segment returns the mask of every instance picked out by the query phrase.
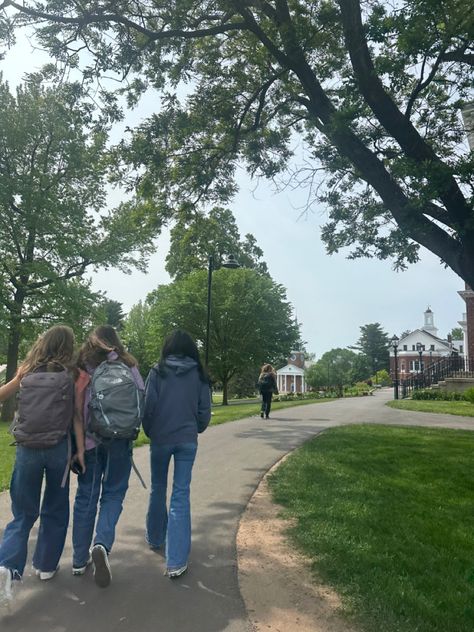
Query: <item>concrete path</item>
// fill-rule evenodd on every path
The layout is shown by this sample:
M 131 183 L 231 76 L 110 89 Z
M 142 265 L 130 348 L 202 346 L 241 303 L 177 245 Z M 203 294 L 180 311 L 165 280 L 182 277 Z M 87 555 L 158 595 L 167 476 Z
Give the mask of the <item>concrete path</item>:
M 71 577 L 71 552 L 69 540 L 61 562 L 61 572 L 50 582 L 39 582 L 28 570 L 10 616 L 0 617 L 1 632 L 252 632 L 240 594 L 237 575 L 235 539 L 240 516 L 263 475 L 278 459 L 323 429 L 342 424 L 369 422 L 474 429 L 474 419 L 394 410 L 383 405 L 393 394 L 387 388 L 371 397 L 353 398 L 297 407 L 275 412 L 273 418 L 267 422 L 255 417 L 211 428 L 201 437 L 192 488 L 193 544 L 189 572 L 182 578 L 172 582 L 163 576 L 164 565 L 162 557 L 149 551 L 144 542 L 144 519 L 147 503 L 147 492 L 141 488 L 134 474 L 118 530 L 116 544 L 111 556 L 114 583 L 107 589 L 96 588 L 90 572 L 81 578 Z M 149 481 L 148 448 L 135 450 L 135 459 L 145 479 Z M 10 518 L 8 493 L 0 495 L 0 524 L 2 528 Z

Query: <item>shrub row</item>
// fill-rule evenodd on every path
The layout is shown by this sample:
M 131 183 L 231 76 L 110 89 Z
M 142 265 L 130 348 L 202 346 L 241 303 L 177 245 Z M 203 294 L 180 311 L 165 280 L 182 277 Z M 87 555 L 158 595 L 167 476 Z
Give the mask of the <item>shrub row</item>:
M 431 400 L 454 401 L 468 401 L 474 404 L 474 387 L 462 392 L 450 391 L 446 391 L 435 389 L 419 390 L 415 390 L 412 395 L 412 400 Z

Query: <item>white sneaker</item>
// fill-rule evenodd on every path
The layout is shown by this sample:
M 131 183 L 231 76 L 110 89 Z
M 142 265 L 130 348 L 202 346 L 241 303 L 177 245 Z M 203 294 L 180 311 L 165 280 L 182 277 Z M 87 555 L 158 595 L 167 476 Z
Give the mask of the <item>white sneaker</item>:
M 85 565 L 80 567 L 76 566 L 72 566 L 72 572 L 73 576 L 80 576 L 84 575 L 88 567 L 88 566 L 92 564 L 92 558 L 90 555 Z
M 179 568 L 167 569 L 165 574 L 171 579 L 180 577 L 182 575 L 186 572 L 188 568 L 187 564 Z
M 8 607 L 11 603 L 13 599 L 13 583 L 12 574 L 11 570 L 3 566 L 0 566 L 0 607 Z
M 37 577 L 42 581 L 46 581 L 50 580 L 55 576 L 59 569 L 59 564 L 56 569 L 50 572 L 42 571 L 33 567 L 33 569 Z
M 106 549 L 102 544 L 97 544 L 93 546 L 91 554 L 94 567 L 94 578 L 97 585 L 101 587 L 106 587 L 111 583 L 112 575 L 108 558 L 108 554 Z

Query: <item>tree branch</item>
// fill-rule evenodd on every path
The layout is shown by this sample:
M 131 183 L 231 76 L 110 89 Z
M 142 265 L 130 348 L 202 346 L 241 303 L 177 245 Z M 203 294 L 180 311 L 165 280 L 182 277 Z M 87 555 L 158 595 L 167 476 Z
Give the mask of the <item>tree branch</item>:
M 138 32 L 147 37 L 152 41 L 158 41 L 178 37 L 188 39 L 199 38 L 244 29 L 246 24 L 239 22 L 223 24 L 212 27 L 192 30 L 174 29 L 159 31 L 152 30 L 117 13 L 91 13 L 85 12 L 82 16 L 72 17 L 68 17 L 57 14 L 52 14 L 37 10 L 11 1 L 7 4 L 20 12 L 34 18 L 50 21 L 54 23 L 75 26 L 82 28 L 91 24 L 102 24 L 113 23 L 120 24 Z M 202 19 L 214 18 L 216 16 L 207 16 Z
M 464 63 L 470 66 L 474 66 L 474 53 L 465 53 L 466 48 L 458 50 L 441 53 L 441 61 L 452 62 L 457 62 Z
M 81 262 L 68 267 L 64 273 L 53 278 L 47 279 L 48 280 L 28 284 L 26 293 L 27 295 L 34 294 L 34 291 L 41 288 L 49 285 L 58 281 L 62 281 L 67 280 L 71 278 L 83 275 L 85 271 L 88 266 L 94 263 L 93 261 L 86 259 Z
M 348 49 L 353 69 L 361 91 L 367 103 L 379 121 L 398 143 L 406 155 L 422 165 L 430 165 L 435 168 L 438 173 L 438 194 L 443 203 L 462 229 L 470 231 L 472 212 L 448 166 L 441 161 L 430 146 L 425 142 L 411 122 L 400 111 L 395 103 L 385 89 L 375 70 L 369 51 L 363 28 L 359 0 L 338 0 L 341 11 L 346 44 Z

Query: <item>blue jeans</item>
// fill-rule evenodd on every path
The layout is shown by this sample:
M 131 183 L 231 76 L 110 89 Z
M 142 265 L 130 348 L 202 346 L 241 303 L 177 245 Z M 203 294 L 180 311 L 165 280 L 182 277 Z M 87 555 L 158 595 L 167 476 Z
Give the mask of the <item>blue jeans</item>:
M 122 439 L 117 439 L 99 445 L 95 448 L 86 451 L 85 456 L 86 472 L 78 476 L 78 487 L 74 504 L 72 540 L 73 544 L 73 567 L 80 567 L 86 564 L 90 553 L 99 501 L 100 505 L 99 514 L 97 520 L 94 544 L 102 544 L 110 553 L 115 539 L 115 529 L 122 511 L 124 497 L 128 488 L 131 466 L 132 444 L 130 440 Z
M 15 463 L 10 486 L 11 505 L 14 518 L 5 529 L 0 547 L 0 565 L 11 569 L 15 578 L 20 579 L 23 574 L 26 562 L 29 536 L 31 529 L 40 515 L 40 523 L 37 541 L 33 559 L 33 566 L 41 571 L 50 572 L 56 569 L 63 550 L 69 521 L 69 475 L 63 488 L 61 484 L 68 464 L 68 440 L 66 438 L 55 446 L 43 449 L 36 449 L 17 446 Z M 42 502 L 41 492 L 44 477 L 46 484 Z
M 159 548 L 166 542 L 167 569 L 174 569 L 179 568 L 187 564 L 191 546 L 190 486 L 193 466 L 197 450 L 197 443 L 187 443 L 164 445 L 157 445 L 152 443 L 150 448 L 152 485 L 146 522 L 146 529 L 148 543 L 153 547 Z M 174 459 L 174 468 L 173 485 L 168 516 L 166 504 L 168 468 L 172 455 Z

